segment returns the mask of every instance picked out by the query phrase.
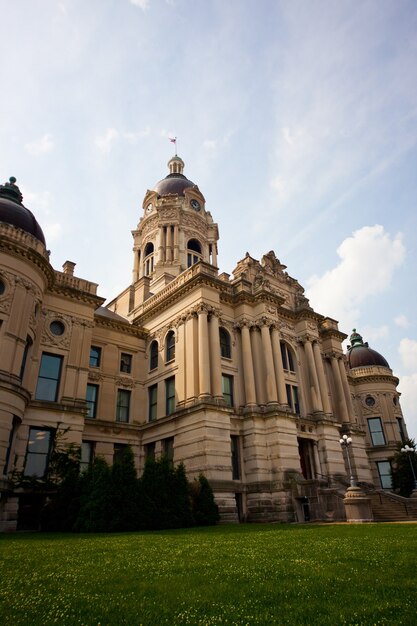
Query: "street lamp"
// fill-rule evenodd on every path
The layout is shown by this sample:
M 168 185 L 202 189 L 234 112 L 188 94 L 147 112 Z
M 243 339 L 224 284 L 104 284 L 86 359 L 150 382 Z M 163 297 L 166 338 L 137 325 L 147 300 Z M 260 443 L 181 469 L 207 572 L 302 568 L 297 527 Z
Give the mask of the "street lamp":
M 348 464 L 350 475 L 350 486 L 352 487 L 356 487 L 356 481 L 353 474 L 351 462 L 350 458 L 349 447 L 352 443 L 352 438 L 347 436 L 346 433 L 339 441 L 342 448 L 346 448 L 346 452 Z
M 410 447 L 407 443 L 401 450 L 402 453 L 406 453 L 408 457 L 413 477 L 414 483 L 414 491 L 416 491 L 417 489 L 417 480 L 414 468 L 411 457 L 411 454 L 415 452 L 414 448 Z

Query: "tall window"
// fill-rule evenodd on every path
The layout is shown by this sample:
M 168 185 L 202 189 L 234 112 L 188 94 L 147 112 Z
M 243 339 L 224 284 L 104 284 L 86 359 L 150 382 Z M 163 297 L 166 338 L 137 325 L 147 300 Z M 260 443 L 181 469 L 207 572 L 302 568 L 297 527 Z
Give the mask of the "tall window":
M 87 417 L 92 419 L 96 418 L 97 411 L 98 397 L 98 392 L 99 388 L 98 385 L 92 384 L 87 384 L 87 394 L 86 399 L 88 410 Z
M 148 242 L 145 247 L 144 254 L 144 273 L 146 277 L 153 273 L 154 267 L 154 246 L 152 242 Z
M 187 267 L 190 267 L 202 259 L 201 245 L 198 240 L 194 239 L 190 239 L 187 244 Z
M 129 422 L 130 405 L 131 391 L 123 389 L 118 389 L 117 397 L 116 414 L 116 421 L 121 422 Z
M 239 437 L 235 435 L 231 435 L 231 450 L 232 472 L 232 480 L 240 480 L 241 476 L 240 462 L 239 439 Z
M 171 377 L 166 379 L 165 383 L 166 399 L 166 415 L 172 414 L 175 410 L 175 377 Z
M 150 349 L 150 370 L 156 369 L 158 366 L 158 343 L 155 339 L 151 344 Z
M 145 460 L 150 459 L 155 459 L 155 442 L 151 442 L 149 443 L 144 445 L 145 456 Z
M 63 357 L 56 355 L 44 353 L 42 355 L 36 391 L 36 399 L 50 401 L 54 402 L 57 401 L 59 388 Z
M 128 446 L 128 444 L 120 443 L 116 443 L 114 444 L 113 453 L 113 463 L 120 461 L 123 457 L 124 453 Z
M 284 342 L 280 342 L 280 346 L 283 366 L 284 370 L 295 372 L 294 360 L 291 348 Z
M 170 465 L 173 465 L 174 453 L 174 437 L 170 437 L 162 440 L 162 450 L 163 454 L 167 459 Z
M 385 440 L 381 419 L 379 418 L 368 418 L 368 424 L 369 432 L 371 437 L 372 445 L 377 446 L 385 445 L 386 441 Z
M 222 374 L 222 387 L 223 397 L 225 401 L 228 406 L 234 406 L 233 387 L 233 376 Z
M 30 336 L 27 336 L 23 355 L 21 365 L 20 372 L 19 376 L 20 380 L 23 380 L 27 359 L 29 351 L 30 348 L 32 344 L 32 340 Z
M 392 483 L 391 466 L 389 461 L 377 461 L 377 466 L 380 479 L 381 487 L 384 489 L 392 489 Z
M 39 428 L 30 428 L 29 435 L 24 475 L 41 478 L 45 476 L 47 469 L 53 438 L 53 431 L 49 429 Z
M 132 355 L 127 353 L 121 353 L 120 360 L 120 371 L 124 373 L 131 373 L 132 365 Z
M 18 430 L 21 423 L 21 419 L 15 415 L 13 418 L 12 427 L 10 431 L 9 436 L 8 445 L 5 458 L 4 470 L 3 471 L 4 475 L 7 475 L 10 469 L 12 452 L 14 447 L 16 435 Z
M 402 444 L 403 443 L 405 443 L 407 438 L 406 435 L 403 418 L 397 418 L 397 422 L 400 436 Z
M 81 447 L 80 470 L 82 472 L 86 471 L 93 461 L 94 453 L 95 443 L 90 441 L 83 441 Z
M 221 327 L 219 330 L 220 347 L 221 357 L 227 358 L 231 358 L 231 344 L 230 335 L 227 330 Z
M 100 367 L 101 357 L 101 348 L 96 346 L 91 346 L 90 351 L 90 359 L 89 361 L 90 367 Z
M 175 356 L 175 336 L 174 331 L 169 331 L 166 338 L 166 361 L 168 362 L 174 360 Z
M 295 414 L 300 414 L 300 405 L 299 400 L 298 387 L 290 384 L 286 384 L 287 403 Z
M 157 419 L 157 383 L 148 388 L 148 420 L 153 421 Z

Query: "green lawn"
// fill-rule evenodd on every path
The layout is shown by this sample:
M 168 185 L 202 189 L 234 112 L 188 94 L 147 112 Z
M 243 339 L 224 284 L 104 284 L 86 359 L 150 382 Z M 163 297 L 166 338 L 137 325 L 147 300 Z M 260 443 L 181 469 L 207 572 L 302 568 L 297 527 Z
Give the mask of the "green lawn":
M 18 534 L 0 536 L 0 624 L 37 626 L 53 624 L 97 626 L 114 625 L 205 625 L 306 624 L 334 625 L 345 624 L 417 624 L 416 562 L 417 552 L 417 526 L 413 524 L 372 524 L 368 525 L 260 525 L 220 526 L 211 528 L 109 535 Z

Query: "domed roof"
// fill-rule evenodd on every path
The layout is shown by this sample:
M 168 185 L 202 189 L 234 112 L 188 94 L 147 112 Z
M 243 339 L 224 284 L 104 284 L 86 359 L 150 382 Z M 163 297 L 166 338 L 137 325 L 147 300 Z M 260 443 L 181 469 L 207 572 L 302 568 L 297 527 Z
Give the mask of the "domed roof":
M 45 238 L 42 230 L 36 219 L 30 210 L 23 206 L 22 201 L 23 197 L 14 177 L 10 177 L 9 181 L 0 186 L 0 221 L 11 225 L 21 229 L 30 234 L 46 245 Z
M 168 161 L 168 165 L 170 172 L 165 178 L 156 183 L 153 190 L 157 192 L 159 196 L 163 196 L 171 194 L 176 194 L 184 196 L 184 189 L 197 186 L 193 182 L 187 179 L 183 174 L 184 163 L 182 159 L 176 155 Z
M 347 357 L 349 368 L 353 369 L 357 367 L 376 366 L 390 367 L 388 363 L 384 357 L 376 351 L 370 348 L 367 342 L 363 342 L 362 336 L 354 329 L 350 337 L 351 345 L 348 346 L 348 352 Z

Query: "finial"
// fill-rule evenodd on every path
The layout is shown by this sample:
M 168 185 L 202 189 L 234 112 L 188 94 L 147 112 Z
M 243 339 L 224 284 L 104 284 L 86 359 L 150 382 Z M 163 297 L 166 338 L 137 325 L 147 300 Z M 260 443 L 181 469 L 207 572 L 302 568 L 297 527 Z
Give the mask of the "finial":
M 0 196 L 17 203 L 22 204 L 23 196 L 19 188 L 16 184 L 16 177 L 12 176 L 9 178 L 9 182 L 4 183 L 4 185 L 0 185 Z
M 15 178 L 17 177 L 12 176 L 9 178 L 9 182 L 12 184 L 15 184 L 17 179 Z
M 363 340 L 362 336 L 358 333 L 357 334 L 356 328 L 354 328 L 350 337 L 351 347 L 352 348 L 356 346 L 363 345 Z

